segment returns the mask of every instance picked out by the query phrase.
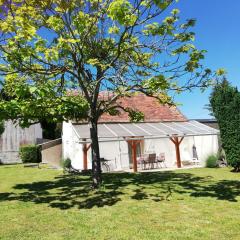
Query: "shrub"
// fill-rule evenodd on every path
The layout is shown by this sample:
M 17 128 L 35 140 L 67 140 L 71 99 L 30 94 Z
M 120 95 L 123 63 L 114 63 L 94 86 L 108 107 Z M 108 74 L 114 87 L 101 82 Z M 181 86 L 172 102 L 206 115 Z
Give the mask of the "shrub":
M 68 158 L 64 160 L 63 163 L 63 168 L 65 169 L 69 169 L 71 166 L 71 160 L 72 159 Z
M 39 146 L 35 145 L 31 144 L 33 145 L 24 145 L 20 147 L 20 157 L 23 163 L 37 163 L 41 162 L 40 151 L 40 150 Z
M 208 157 L 206 161 L 206 167 L 209 168 L 213 168 L 217 167 L 217 165 L 218 157 L 215 155 L 212 155 L 208 156 Z

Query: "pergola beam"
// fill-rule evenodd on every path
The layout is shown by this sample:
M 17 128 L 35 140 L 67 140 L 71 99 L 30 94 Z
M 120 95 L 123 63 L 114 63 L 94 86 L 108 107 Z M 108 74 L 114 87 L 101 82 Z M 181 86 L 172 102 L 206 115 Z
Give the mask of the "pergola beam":
M 130 139 L 132 140 L 125 139 L 127 142 L 131 147 L 132 157 L 131 155 L 132 159 L 133 167 L 133 172 L 137 172 L 138 171 L 137 162 L 137 144 L 141 142 L 142 141 L 138 139 L 136 140 Z
M 181 168 L 181 158 L 180 149 L 180 145 L 184 138 L 185 137 L 181 137 L 180 140 L 178 136 L 172 136 L 174 137 L 170 137 L 170 140 L 174 143 L 175 147 L 176 155 L 177 167 L 180 168 Z
M 91 144 L 87 145 L 87 143 L 84 143 L 83 146 L 83 169 L 86 170 L 88 169 L 88 164 L 87 153 L 91 146 Z

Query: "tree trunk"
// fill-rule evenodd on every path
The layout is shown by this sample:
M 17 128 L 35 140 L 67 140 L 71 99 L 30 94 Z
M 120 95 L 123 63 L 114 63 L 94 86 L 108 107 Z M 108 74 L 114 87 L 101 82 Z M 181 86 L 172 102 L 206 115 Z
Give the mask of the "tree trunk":
M 101 178 L 101 168 L 100 155 L 99 148 L 98 135 L 97 126 L 97 122 L 93 121 L 91 121 L 91 127 L 90 131 L 92 143 L 91 147 L 92 151 L 92 178 L 93 182 L 92 184 L 93 188 L 98 188 L 101 184 L 102 179 Z

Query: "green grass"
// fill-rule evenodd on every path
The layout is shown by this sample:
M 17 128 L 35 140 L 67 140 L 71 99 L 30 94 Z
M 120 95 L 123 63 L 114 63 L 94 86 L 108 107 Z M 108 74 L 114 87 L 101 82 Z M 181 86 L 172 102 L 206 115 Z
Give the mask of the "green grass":
M 165 172 L 133 174 L 128 173 L 104 174 L 104 185 L 101 190 L 94 192 L 90 190 L 90 178 L 86 176 L 64 176 L 61 171 L 44 169 L 24 168 L 20 165 L 17 166 L 0 166 L 0 239 L 31 239 L 68 240 L 81 239 L 115 240 L 126 239 L 132 240 L 167 239 L 218 239 L 240 239 L 240 174 L 233 173 L 228 169 L 201 169 L 181 170 L 170 172 Z

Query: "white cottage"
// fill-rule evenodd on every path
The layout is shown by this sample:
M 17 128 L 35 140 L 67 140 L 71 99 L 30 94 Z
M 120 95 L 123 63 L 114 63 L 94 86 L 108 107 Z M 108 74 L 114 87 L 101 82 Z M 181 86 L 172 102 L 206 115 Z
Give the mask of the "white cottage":
M 144 113 L 145 117 L 145 121 L 140 123 L 130 123 L 127 114 L 122 112 L 117 116 L 103 115 L 99 122 L 98 131 L 101 158 L 105 159 L 111 171 L 127 170 L 131 169 L 137 171 L 150 155 L 164 161 L 164 167 L 180 167 L 185 164 L 196 163 L 204 167 L 207 156 L 218 152 L 218 130 L 209 127 L 196 121 L 188 121 L 180 112 L 177 108 L 159 104 L 156 99 L 139 94 L 131 97 L 122 99 L 121 104 L 125 107 L 130 107 Z M 91 169 L 91 156 L 90 125 L 85 123 L 79 124 L 71 122 L 63 122 L 63 129 L 62 141 L 63 153 L 63 158 L 70 158 L 72 162 L 73 167 L 77 169 Z

